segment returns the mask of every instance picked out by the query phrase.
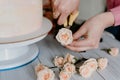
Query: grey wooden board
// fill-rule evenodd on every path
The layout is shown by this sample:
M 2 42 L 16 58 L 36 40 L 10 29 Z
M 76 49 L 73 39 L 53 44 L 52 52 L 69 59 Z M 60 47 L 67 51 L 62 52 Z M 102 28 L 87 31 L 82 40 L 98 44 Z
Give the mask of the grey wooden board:
M 53 62 L 53 58 L 56 56 L 64 56 L 68 53 L 70 53 L 78 58 L 83 58 L 81 57 L 89 58 L 93 58 L 106 57 L 108 59 L 109 63 L 106 69 L 102 71 L 97 70 L 97 71 L 93 73 L 93 74 L 90 78 L 86 79 L 82 78 L 80 75 L 76 74 L 72 76 L 71 80 L 120 80 L 120 75 L 119 77 L 120 71 L 120 61 L 119 63 L 120 59 L 120 54 L 116 57 L 114 57 L 101 50 L 103 48 L 117 47 L 120 48 L 120 42 L 114 39 L 110 36 L 106 34 L 104 34 L 103 37 L 103 41 L 100 45 L 98 49 L 90 50 L 84 53 L 85 52 L 80 53 L 74 52 L 65 48 L 58 43 L 53 37 L 52 35 L 49 35 L 44 39 L 35 44 L 39 45 L 38 46 L 40 51 L 38 58 L 35 61 L 31 63 L 26 66 L 16 69 L 8 71 L 0 72 L 0 80 L 36 80 L 36 76 L 34 70 L 35 66 L 40 63 L 41 63 L 48 66 L 52 67 L 54 66 Z M 56 75 L 55 80 L 59 80 L 58 75 L 58 69 L 52 69 L 55 71 Z

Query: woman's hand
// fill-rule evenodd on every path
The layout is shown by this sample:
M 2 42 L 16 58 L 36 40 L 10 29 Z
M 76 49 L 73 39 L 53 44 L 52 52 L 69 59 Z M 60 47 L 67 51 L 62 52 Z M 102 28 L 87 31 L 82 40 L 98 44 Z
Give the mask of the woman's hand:
M 111 12 L 105 12 L 107 13 L 103 13 L 92 18 L 91 18 L 87 21 L 83 25 L 73 36 L 74 40 L 71 45 L 66 46 L 67 48 L 74 51 L 79 51 L 77 52 L 82 51 L 83 51 L 96 48 L 99 46 L 99 42 L 102 34 L 105 28 L 109 27 L 107 26 L 112 26 L 114 23 L 114 18 Z M 84 39 L 80 40 L 80 37 L 83 37 L 84 35 Z
M 79 5 L 79 1 L 81 0 L 52 0 L 53 2 L 53 15 L 55 19 L 58 18 L 58 24 L 60 25 L 64 24 L 64 23 L 67 19 L 67 18 L 70 14 L 75 12 L 78 11 Z

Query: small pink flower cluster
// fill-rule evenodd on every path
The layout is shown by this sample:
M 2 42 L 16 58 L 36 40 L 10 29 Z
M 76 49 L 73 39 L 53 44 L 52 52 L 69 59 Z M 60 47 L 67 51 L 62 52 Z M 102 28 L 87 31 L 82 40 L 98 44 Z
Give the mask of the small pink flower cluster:
M 55 66 L 59 67 L 57 68 L 62 68 L 62 69 L 59 76 L 60 78 L 60 80 L 69 80 L 71 76 L 75 73 L 76 73 L 76 70 L 77 66 L 76 68 L 74 64 L 76 61 L 74 60 L 76 60 L 74 56 L 69 54 L 69 53 L 64 57 L 66 58 L 60 57 L 55 57 L 54 62 Z M 105 69 L 107 66 L 108 62 L 107 58 L 98 58 L 97 60 L 93 58 L 92 58 L 85 60 L 79 67 L 79 71 L 78 71 L 81 76 L 85 78 L 86 78 L 90 77 L 93 73 L 95 71 L 98 69 L 101 70 Z
M 37 80 L 54 80 L 55 75 L 53 71 L 47 67 L 41 64 L 37 65 L 35 68 L 35 72 L 37 76 Z
M 70 79 L 72 75 L 74 75 L 77 71 L 77 69 L 79 73 L 82 77 L 86 78 L 90 77 L 93 73 L 95 71 L 98 69 L 101 70 L 105 69 L 107 66 L 108 62 L 107 58 L 98 58 L 97 60 L 93 58 L 87 59 L 86 61 L 86 59 L 81 61 L 80 59 L 80 63 L 83 63 L 79 65 L 81 66 L 78 67 L 75 65 L 77 60 L 74 56 L 68 53 L 64 58 L 62 57 L 58 57 L 58 56 L 54 58 L 54 64 L 58 69 L 59 67 L 60 71 L 59 76 L 60 80 L 68 80 Z M 37 80 L 54 80 L 55 75 L 53 71 L 49 68 L 41 64 L 39 64 L 39 65 L 35 67 L 35 72 L 37 76 Z M 78 61 L 79 63 L 79 60 Z
M 97 60 L 93 58 L 91 58 L 87 60 L 79 67 L 79 72 L 82 77 L 86 78 L 90 77 L 93 73 L 95 71 L 98 69 L 101 70 L 105 69 L 107 67 L 108 61 L 106 58 L 100 58 Z
M 69 53 L 64 57 L 66 58 L 60 57 L 55 57 L 54 62 L 55 66 L 58 66 L 56 67 L 61 68 L 61 70 L 59 76 L 60 80 L 69 80 L 74 73 L 76 73 L 76 69 L 74 64 L 75 62 L 75 58 L 72 54 L 71 56 Z
M 70 63 L 74 64 L 76 61 L 74 56 L 68 53 L 67 54 L 65 57 L 66 58 L 56 56 L 54 59 L 54 62 L 55 66 L 59 67 L 63 67 L 65 63 Z

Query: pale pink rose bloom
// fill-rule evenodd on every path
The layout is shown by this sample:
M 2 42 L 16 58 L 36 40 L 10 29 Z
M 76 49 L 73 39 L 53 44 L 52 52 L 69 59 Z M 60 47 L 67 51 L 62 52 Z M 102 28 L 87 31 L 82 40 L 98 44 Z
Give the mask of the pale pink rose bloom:
M 71 74 L 74 74 L 76 71 L 75 65 L 74 65 L 70 63 L 66 63 L 63 68 L 65 71 Z
M 37 76 L 37 80 L 54 80 L 55 75 L 53 71 L 50 69 L 46 68 L 38 72 Z
M 108 63 L 108 59 L 106 58 L 99 58 L 98 61 L 98 68 L 99 70 L 103 70 L 107 67 Z
M 67 62 L 71 63 L 75 63 L 76 61 L 74 56 L 68 53 L 67 54 L 64 59 L 64 63 L 68 63 Z
M 109 50 L 110 55 L 115 56 L 117 56 L 119 52 L 119 49 L 117 48 L 110 48 L 110 52 Z
M 47 67 L 41 64 L 38 64 L 35 68 L 35 72 L 36 74 L 40 71 L 46 68 L 47 68 Z
M 72 31 L 66 28 L 61 28 L 63 29 L 60 29 L 56 36 L 57 41 L 61 43 L 61 45 L 66 45 L 71 44 L 73 40 Z
M 60 72 L 59 76 L 60 80 L 69 80 L 71 78 L 71 74 L 63 70 L 63 71 Z
M 58 67 L 63 67 L 64 63 L 64 59 L 65 58 L 61 57 L 56 56 L 54 60 L 54 65 Z
M 98 64 L 96 60 L 97 59 L 91 58 L 87 60 L 86 60 L 83 65 L 85 65 L 89 66 L 92 71 L 96 71 L 96 70 L 98 66 Z
M 91 76 L 93 72 L 93 70 L 91 70 L 90 66 L 86 65 L 83 65 L 79 67 L 79 72 L 82 77 L 87 78 Z

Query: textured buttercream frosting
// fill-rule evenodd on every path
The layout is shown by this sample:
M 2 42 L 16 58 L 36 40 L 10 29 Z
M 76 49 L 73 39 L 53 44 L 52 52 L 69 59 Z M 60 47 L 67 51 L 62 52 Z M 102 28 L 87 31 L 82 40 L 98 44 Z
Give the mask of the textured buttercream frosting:
M 19 36 L 27 34 L 34 32 L 39 29 L 40 29 L 42 22 L 42 0 L 1 0 L 0 3 L 0 38 L 4 38 L 11 37 Z

